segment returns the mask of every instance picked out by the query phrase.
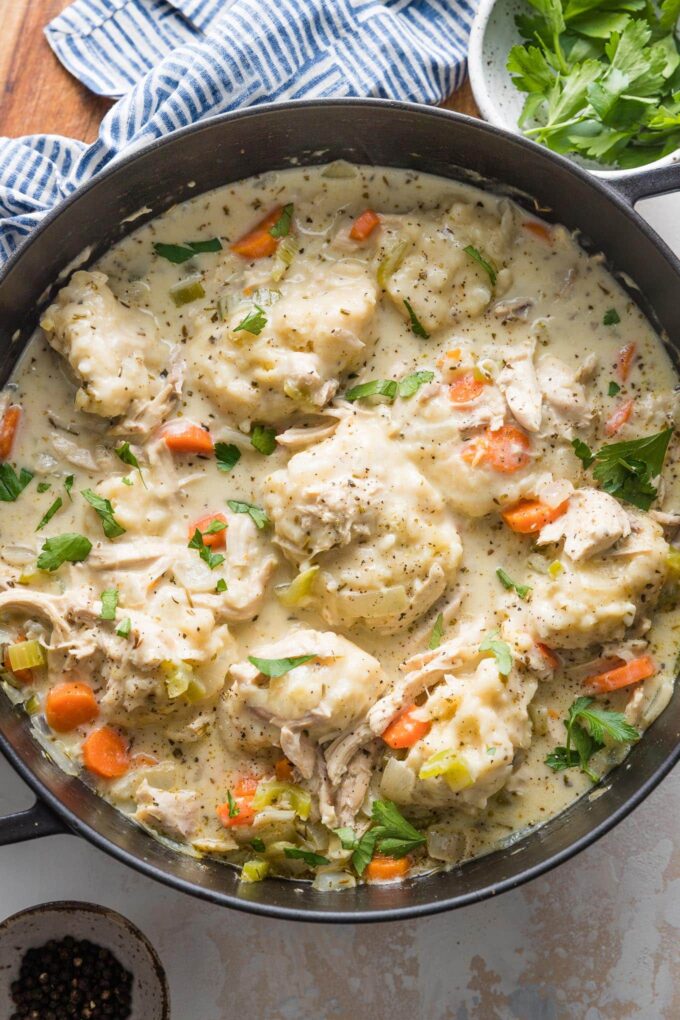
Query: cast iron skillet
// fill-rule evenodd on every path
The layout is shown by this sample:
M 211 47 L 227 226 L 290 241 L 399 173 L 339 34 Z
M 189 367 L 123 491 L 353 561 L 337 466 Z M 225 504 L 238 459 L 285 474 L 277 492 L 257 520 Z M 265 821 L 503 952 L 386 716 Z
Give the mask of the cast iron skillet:
M 581 232 L 585 249 L 604 252 L 616 271 L 626 274 L 629 293 L 668 339 L 672 352 L 680 350 L 680 262 L 632 209 L 638 197 L 680 189 L 680 170 L 670 166 L 617 180 L 615 189 L 539 146 L 476 120 L 434 109 L 385 101 L 338 99 L 271 105 L 211 119 L 153 143 L 121 160 L 51 213 L 10 262 L 0 280 L 0 385 L 6 380 L 61 271 L 90 244 L 92 261 L 129 231 L 175 203 L 234 180 L 297 163 L 314 164 L 341 158 L 361 163 L 416 169 L 511 194 L 529 209 Z M 346 892 L 318 893 L 305 882 L 276 880 L 241 886 L 234 870 L 215 861 L 190 858 L 154 840 L 77 779 L 64 774 L 45 755 L 31 735 L 25 716 L 0 694 L 0 749 L 39 797 L 32 808 L 0 820 L 0 844 L 61 832 L 74 832 L 143 873 L 183 891 L 237 909 L 287 919 L 343 922 L 400 919 L 433 913 L 475 902 L 513 887 L 544 872 L 595 841 L 632 810 L 670 770 L 680 755 L 680 687 L 665 711 L 593 798 L 586 796 L 534 832 L 493 853 L 449 872 L 395 886 L 365 886 Z M 146 206 L 150 211 L 128 223 L 122 221 Z

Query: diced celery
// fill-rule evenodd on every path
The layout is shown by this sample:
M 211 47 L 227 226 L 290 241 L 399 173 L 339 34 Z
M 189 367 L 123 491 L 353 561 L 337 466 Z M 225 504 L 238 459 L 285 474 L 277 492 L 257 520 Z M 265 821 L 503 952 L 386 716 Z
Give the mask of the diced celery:
M 9 646 L 7 651 L 10 667 L 13 672 L 26 669 L 42 666 L 45 664 L 46 660 L 43 648 L 39 641 L 35 640 L 19 642 Z
M 43 579 L 43 576 L 40 572 L 34 571 L 22 572 L 17 579 L 19 584 L 27 586 Z
M 277 586 L 275 590 L 276 596 L 282 605 L 288 608 L 304 606 L 309 602 L 316 577 L 319 571 L 319 566 L 315 565 L 299 574 L 290 584 Z
M 190 685 L 194 680 L 192 667 L 188 663 L 166 660 L 161 663 L 161 668 L 165 678 L 167 693 L 169 698 L 174 699 L 188 692 Z
M 550 577 L 554 579 L 558 577 L 562 572 L 564 568 L 561 562 L 556 560 L 549 565 L 548 569 L 548 573 Z
M 269 865 L 267 861 L 259 858 L 255 858 L 245 862 L 242 868 L 241 875 L 241 881 L 248 882 L 258 882 L 263 880 L 269 872 Z
M 381 261 L 378 267 L 377 274 L 377 281 L 380 287 L 384 288 L 388 280 L 399 267 L 403 260 L 409 247 L 408 242 L 403 241 L 397 243 L 386 255 Z
M 260 782 L 252 801 L 253 811 L 258 812 L 276 802 L 281 802 L 293 809 L 302 820 L 306 820 L 309 816 L 311 809 L 311 795 L 301 787 L 295 784 L 274 780 Z
M 680 549 L 670 548 L 666 558 L 667 571 L 669 579 L 680 580 Z
M 37 696 L 33 693 L 24 703 L 24 707 L 27 714 L 32 715 L 36 714 L 40 709 L 40 702 Z
M 470 772 L 465 762 L 453 750 L 444 750 L 431 755 L 419 770 L 419 779 L 425 779 L 443 776 L 447 784 L 453 792 L 457 792 L 471 785 L 472 779 Z
M 194 276 L 186 279 L 170 288 L 170 295 L 176 307 L 180 307 L 205 296 L 205 292 L 201 280 L 200 276 Z
M 206 689 L 203 683 L 194 675 L 190 680 L 186 692 L 186 698 L 191 703 L 195 703 L 204 699 L 206 694 Z
M 549 726 L 547 706 L 530 703 L 528 707 L 528 711 L 532 724 L 534 733 L 540 736 L 547 735 Z
M 282 240 L 278 246 L 276 256 L 271 274 L 271 279 L 275 282 L 279 282 L 283 277 L 292 263 L 295 256 L 299 250 L 300 245 L 296 235 L 290 234 Z
M 252 300 L 255 305 L 259 305 L 265 307 L 272 307 L 281 297 L 281 291 L 277 289 L 263 288 L 259 288 L 252 294 Z

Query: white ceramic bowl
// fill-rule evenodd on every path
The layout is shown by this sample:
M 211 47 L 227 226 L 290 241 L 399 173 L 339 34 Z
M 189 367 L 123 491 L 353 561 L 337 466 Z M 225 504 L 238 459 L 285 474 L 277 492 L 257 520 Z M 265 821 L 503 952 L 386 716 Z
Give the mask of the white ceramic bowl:
M 480 0 L 470 35 L 468 62 L 470 80 L 475 100 L 484 119 L 493 124 L 517 134 L 521 134 L 518 123 L 525 95 L 516 89 L 506 68 L 507 57 L 512 46 L 522 41 L 514 21 L 517 12 L 530 10 L 529 6 L 521 0 Z M 604 170 L 601 165 L 574 157 L 569 157 L 598 177 L 611 179 L 630 174 L 629 170 Z M 638 172 L 678 162 L 680 158 L 680 149 L 665 157 L 639 168 Z
M 13 915 L 0 923 L 0 1017 L 9 1017 L 14 1011 L 10 993 L 11 983 L 18 977 L 21 960 L 27 949 L 40 946 L 51 939 L 60 939 L 68 935 L 78 939 L 87 939 L 110 950 L 125 969 L 133 974 L 132 1012 L 129 1020 L 170 1020 L 169 994 L 163 968 L 153 947 L 145 936 L 128 920 L 113 910 L 93 904 L 69 901 L 58 901 L 29 908 Z

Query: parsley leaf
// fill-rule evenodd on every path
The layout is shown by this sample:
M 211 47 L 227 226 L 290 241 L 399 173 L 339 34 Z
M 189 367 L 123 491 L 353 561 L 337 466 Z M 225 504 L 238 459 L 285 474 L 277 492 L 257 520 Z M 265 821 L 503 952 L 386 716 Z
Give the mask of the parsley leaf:
M 657 494 L 657 488 L 655 481 L 661 473 L 666 453 L 673 431 L 672 427 L 648 437 L 605 445 L 596 453 L 592 476 L 600 483 L 603 490 L 645 511 L 649 509 Z
M 128 638 L 131 630 L 131 621 L 129 617 L 122 619 L 120 624 L 116 630 L 116 634 L 124 638 Z
M 398 395 L 403 398 L 408 398 L 414 395 L 422 385 L 431 382 L 434 378 L 435 373 L 431 370 L 419 370 L 403 378 L 398 384 Z
M 196 528 L 192 537 L 188 544 L 189 548 L 196 549 L 199 553 L 200 557 L 209 567 L 212 570 L 223 563 L 225 559 L 225 555 L 213 553 L 209 546 L 205 544 L 203 536 L 200 530 Z M 205 533 L 209 534 L 213 534 L 223 530 L 225 526 L 223 522 L 217 521 L 213 521 Z
M 612 397 L 617 395 L 621 389 L 620 385 L 614 381 L 610 381 L 608 387 L 608 396 Z
M 117 604 L 118 606 L 119 593 L 117 589 L 107 589 L 101 593 L 100 597 L 102 606 L 100 616 L 101 619 L 111 621 L 115 620 Z
M 251 848 L 257 852 L 263 853 L 266 849 L 265 844 L 263 840 L 259 838 L 255 838 L 250 841 Z
M 347 827 L 342 827 L 332 831 L 339 837 L 343 849 L 350 850 L 354 850 L 358 844 L 358 840 L 354 831 Z
M 129 442 L 126 441 L 121 444 L 122 445 L 114 450 L 116 454 L 122 462 L 134 468 L 139 472 L 140 478 L 146 489 L 146 485 L 138 459 L 132 451 Z
M 52 572 L 59 568 L 64 562 L 80 562 L 86 559 L 92 548 L 92 544 L 88 538 L 76 533 L 66 533 L 47 539 L 44 543 L 40 554 L 37 560 L 37 565 L 39 569 Z
M 581 460 L 583 465 L 586 469 L 591 465 L 595 458 L 595 456 L 585 442 L 577 438 L 571 441 L 571 444 L 577 457 Z
M 227 790 L 228 816 L 230 818 L 237 817 L 240 813 L 240 809 L 230 790 Z
M 603 324 L 607 326 L 616 324 L 620 323 L 620 316 L 615 308 L 611 308 L 604 313 L 603 320 Z
M 224 578 L 220 578 L 217 582 L 215 588 L 216 593 L 222 593 L 226 591 L 228 587 L 226 582 Z
M 444 625 L 443 614 L 439 613 L 437 617 L 430 636 L 428 644 L 428 650 L 436 650 L 440 645 L 444 630 Z
M 429 339 L 430 335 L 420 322 L 411 304 L 407 299 L 403 299 L 403 302 L 407 310 L 409 316 L 411 331 L 417 336 L 424 339 Z
M 152 245 L 156 254 L 175 264 L 180 264 L 192 258 L 197 254 L 222 250 L 222 245 L 218 237 L 204 241 L 186 242 L 182 244 L 174 244 L 157 242 Z
M 513 656 L 509 645 L 504 641 L 497 638 L 496 633 L 492 633 L 483 639 L 479 647 L 480 652 L 490 651 L 493 654 L 496 660 L 499 673 L 504 676 L 508 676 L 512 668 L 513 662 Z
M 75 477 L 74 475 L 68 475 L 64 480 L 64 487 L 68 497 L 71 502 L 72 498 L 71 494 L 74 483 Z
M 567 733 L 566 745 L 557 747 L 546 757 L 545 762 L 553 771 L 559 771 L 578 766 L 594 782 L 598 782 L 600 777 L 591 769 L 589 764 L 591 757 L 605 746 L 605 740 L 615 743 L 625 743 L 639 739 L 640 734 L 626 719 L 623 713 L 604 709 L 591 697 L 584 696 L 575 700 L 570 707 L 567 718 L 564 722 Z
M 463 250 L 482 267 L 489 277 L 492 285 L 495 285 L 497 280 L 497 272 L 494 266 L 472 245 L 468 245 Z
M 232 500 L 228 500 L 227 504 L 233 513 L 247 513 L 256 525 L 258 529 L 263 529 L 269 524 L 269 520 L 264 510 L 256 505 L 244 501 Z
M 9 502 L 14 502 L 20 494 L 33 478 L 33 473 L 25 468 L 21 468 L 18 475 L 13 467 L 7 461 L 0 464 L 0 501 Z
M 63 505 L 62 497 L 58 497 L 51 505 L 41 519 L 35 530 L 40 531 L 47 524 Z
M 45 482 L 43 481 L 38 483 L 37 488 L 37 492 L 41 494 L 47 491 L 51 488 L 51 483 Z
M 294 847 L 285 846 L 284 853 L 287 858 L 294 859 L 301 859 L 311 866 L 326 865 L 330 863 L 329 859 L 322 855 L 309 851 Z
M 270 236 L 274 238 L 280 238 L 285 237 L 289 234 L 291 227 L 294 208 L 294 203 L 289 203 L 284 206 L 279 217 L 269 231 Z
M 314 653 L 293 657 L 277 659 L 265 659 L 252 656 L 248 656 L 248 661 L 260 671 L 264 675 L 271 678 L 277 678 L 285 674 L 291 670 L 312 660 L 318 656 Z
M 409 822 L 403 817 L 394 803 L 387 800 L 379 800 L 374 802 L 372 810 L 372 826 L 357 843 L 352 856 L 352 863 L 359 875 L 363 874 L 376 850 L 397 858 L 402 857 L 426 843 L 426 838 Z
M 107 538 L 113 539 L 125 533 L 126 529 L 115 520 L 114 513 L 114 509 L 110 500 L 100 497 L 93 490 L 89 489 L 82 490 L 81 494 L 93 508 L 99 517 L 102 524 L 103 531 Z
M 233 332 L 244 331 L 254 335 L 259 335 L 267 324 L 267 317 L 263 309 L 260 305 L 255 304 L 253 309 L 245 317 L 234 329 Z
M 262 454 L 268 456 L 272 454 L 276 448 L 276 431 L 272 428 L 267 426 L 256 424 L 253 428 L 250 439 L 252 447 Z
M 509 576 L 502 568 L 497 568 L 496 573 L 498 578 L 506 590 L 514 590 L 521 599 L 525 599 L 531 590 L 531 586 L 518 584 L 519 583 L 513 581 Z
M 414 395 L 422 385 L 431 382 L 435 374 L 432 370 L 421 370 L 404 377 L 400 380 L 373 380 L 353 386 L 345 395 L 345 399 L 351 401 L 372 396 L 384 396 L 391 402 L 398 396 L 405 399 Z
M 218 441 L 215 445 L 215 452 L 218 470 L 228 474 L 241 458 L 241 452 L 237 446 Z

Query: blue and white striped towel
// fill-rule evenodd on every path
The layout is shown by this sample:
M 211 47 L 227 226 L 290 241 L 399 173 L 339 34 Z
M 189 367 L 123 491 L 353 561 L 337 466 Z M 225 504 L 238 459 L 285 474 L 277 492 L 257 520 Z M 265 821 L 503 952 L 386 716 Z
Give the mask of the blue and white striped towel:
M 77 0 L 45 29 L 48 41 L 62 63 L 94 92 L 120 98 L 102 121 L 98 138 L 93 144 L 51 135 L 0 140 L 0 263 L 8 257 L 50 209 L 125 151 L 208 116 L 265 101 L 332 96 L 369 96 L 434 103 L 448 96 L 463 81 L 467 41 L 476 0 Z

